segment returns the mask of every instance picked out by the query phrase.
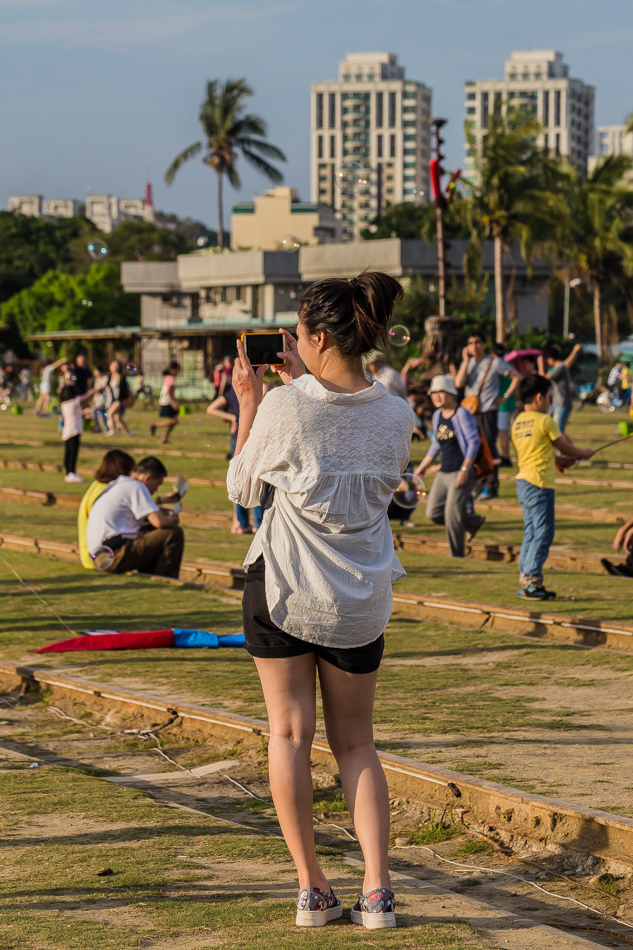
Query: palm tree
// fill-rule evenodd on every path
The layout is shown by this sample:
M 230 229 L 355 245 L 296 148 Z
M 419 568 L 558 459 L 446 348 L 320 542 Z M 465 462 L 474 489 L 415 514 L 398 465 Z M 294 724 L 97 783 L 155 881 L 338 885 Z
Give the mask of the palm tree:
M 287 161 L 282 151 L 266 141 L 266 123 L 260 116 L 243 113 L 245 100 L 254 95 L 244 79 L 222 82 L 218 80 L 208 82 L 206 99 L 201 107 L 199 118 L 205 137 L 205 141 L 198 141 L 182 151 L 174 160 L 165 173 L 166 184 L 171 184 L 177 172 L 184 163 L 203 151 L 203 163 L 214 169 L 217 175 L 218 233 L 218 247 L 223 248 L 224 229 L 222 195 L 224 174 L 228 177 L 230 184 L 238 190 L 241 186 L 241 180 L 236 168 L 237 157 L 240 153 L 245 159 L 273 182 L 283 181 L 282 173 L 266 158 Z
M 596 342 L 600 364 L 604 364 L 607 355 L 603 331 L 602 301 L 609 284 L 623 272 L 633 275 L 633 190 L 626 177 L 633 167 L 633 158 L 625 154 L 606 156 L 583 181 L 577 173 L 570 181 L 565 199 L 567 210 L 543 248 L 545 254 L 554 264 L 562 262 L 568 265 L 570 275 L 578 276 L 586 282 L 592 293 Z
M 464 127 L 474 165 L 475 182 L 467 182 L 468 194 L 455 205 L 471 234 L 466 254 L 466 268 L 471 273 L 480 269 L 484 244 L 487 239 L 493 239 L 496 315 L 496 341 L 505 342 L 507 327 L 504 291 L 503 261 L 512 241 L 518 241 L 527 264 L 532 258 L 536 237 L 546 226 L 551 216 L 561 209 L 560 193 L 556 186 L 562 174 L 560 160 L 550 156 L 536 144 L 541 127 L 537 119 L 521 111 L 507 110 L 505 115 L 499 102 L 491 115 L 484 135 L 479 143 L 467 121 Z

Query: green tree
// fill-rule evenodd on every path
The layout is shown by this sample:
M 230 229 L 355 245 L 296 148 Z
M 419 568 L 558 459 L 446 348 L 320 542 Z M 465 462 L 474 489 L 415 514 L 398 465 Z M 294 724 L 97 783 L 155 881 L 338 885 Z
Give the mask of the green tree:
M 537 146 L 536 141 L 541 128 L 537 120 L 526 112 L 509 110 L 505 113 L 499 104 L 491 116 L 485 133 L 479 143 L 468 121 L 464 125 L 475 172 L 475 180 L 469 184 L 469 193 L 458 205 L 471 235 L 465 263 L 470 273 L 479 271 L 485 241 L 492 238 L 494 246 L 496 329 L 497 342 L 503 343 L 507 332 L 503 270 L 504 257 L 513 241 L 518 242 L 525 260 L 529 265 L 535 245 L 555 218 L 564 213 L 559 184 L 565 178 L 561 163 Z
M 51 270 L 33 284 L 0 305 L 0 323 L 14 323 L 23 339 L 34 333 L 51 332 L 61 330 L 91 329 L 121 325 L 135 325 L 139 323 L 139 300 L 137 295 L 123 293 L 121 289 L 118 264 L 112 261 L 102 264 L 94 264 L 87 273 L 72 274 L 57 270 Z
M 177 172 L 185 162 L 203 152 L 202 161 L 217 173 L 218 246 L 222 249 L 224 242 L 223 217 L 223 179 L 226 174 L 231 185 L 238 190 L 242 185 L 236 166 L 239 154 L 273 182 L 280 182 L 283 178 L 281 172 L 267 160 L 286 161 L 283 151 L 265 140 L 267 128 L 264 120 L 255 114 L 244 114 L 245 101 L 254 94 L 244 79 L 222 82 L 215 80 L 207 83 L 207 97 L 202 106 L 198 117 L 204 132 L 205 140 L 196 142 L 185 149 L 176 157 L 165 173 L 166 184 L 171 184 Z
M 633 111 L 627 118 L 625 124 L 625 133 L 628 134 L 633 133 Z
M 625 154 L 608 156 L 598 163 L 590 175 L 583 179 L 577 171 L 569 181 L 565 196 L 567 211 L 558 221 L 548 240 L 543 242 L 543 253 L 556 267 L 567 266 L 570 276 L 578 276 L 585 281 L 592 294 L 595 336 L 599 360 L 602 366 L 606 359 L 606 343 L 603 332 L 605 317 L 603 303 L 606 292 L 620 276 L 633 274 L 633 190 L 627 176 L 633 168 L 633 158 Z

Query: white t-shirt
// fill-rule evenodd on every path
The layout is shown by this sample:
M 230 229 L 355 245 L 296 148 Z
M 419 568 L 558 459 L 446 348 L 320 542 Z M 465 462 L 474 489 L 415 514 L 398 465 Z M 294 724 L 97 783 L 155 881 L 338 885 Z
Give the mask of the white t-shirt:
M 159 406 L 166 406 L 171 405 L 170 398 L 170 388 L 175 384 L 175 379 L 173 375 L 167 375 L 163 381 L 159 398 Z
M 61 438 L 65 441 L 82 433 L 82 418 L 81 397 L 76 397 L 61 403 L 61 413 L 63 425 Z
M 89 552 L 93 554 L 107 539 L 118 535 L 127 539 L 133 539 L 138 536 L 142 521 L 149 515 L 159 510 L 144 483 L 129 476 L 121 476 L 110 484 L 94 503 L 89 515 L 87 527 L 87 544 Z

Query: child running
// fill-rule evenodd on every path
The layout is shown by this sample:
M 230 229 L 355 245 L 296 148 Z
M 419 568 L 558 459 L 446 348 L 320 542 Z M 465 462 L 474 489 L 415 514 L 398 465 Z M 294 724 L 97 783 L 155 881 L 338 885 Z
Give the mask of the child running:
M 253 656 L 262 685 L 270 723 L 269 778 L 276 811 L 299 877 L 296 925 L 317 927 L 342 916 L 341 901 L 335 896 L 315 852 L 310 758 L 316 718 L 316 680 L 318 674 L 327 738 L 338 765 L 345 796 L 365 861 L 364 891 L 350 912 L 352 922 L 371 929 L 395 926 L 395 904 L 388 870 L 389 806 L 387 783 L 374 745 L 372 723 L 375 686 L 384 646 L 383 634 L 392 608 L 391 584 L 405 574 L 394 552 L 387 509 L 409 461 L 414 415 L 405 400 L 390 395 L 380 382 L 367 380 L 361 358 L 378 345 L 385 346 L 394 303 L 403 293 L 398 281 L 385 274 L 367 272 L 350 281 L 333 278 L 315 282 L 300 298 L 297 340 L 286 333 L 288 347 L 280 373 L 284 385 L 262 396 L 264 365 L 255 374 L 240 340 L 232 383 L 240 404 L 238 440 L 228 475 L 229 498 L 247 508 L 258 504 L 264 491 L 273 497 L 245 561 L 248 566 L 243 604 L 246 649 Z
M 577 459 L 590 459 L 594 453 L 591 449 L 577 447 L 567 435 L 562 434 L 555 420 L 548 415 L 550 404 L 550 381 L 541 375 L 530 375 L 520 381 L 518 389 L 519 398 L 525 409 L 517 417 L 512 427 L 512 439 L 518 456 L 517 493 L 523 512 L 524 535 L 519 558 L 520 587 L 516 595 L 533 600 L 548 600 L 556 598 L 556 593 L 544 587 L 542 570 L 555 534 L 555 479 L 556 475 L 555 448 L 565 457 Z

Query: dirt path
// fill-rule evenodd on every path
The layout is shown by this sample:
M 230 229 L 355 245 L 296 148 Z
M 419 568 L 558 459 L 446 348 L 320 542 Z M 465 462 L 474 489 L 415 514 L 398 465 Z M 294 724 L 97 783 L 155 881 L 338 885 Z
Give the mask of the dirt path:
M 622 926 L 563 899 L 571 896 L 609 914 L 630 902 L 623 881 L 617 898 L 596 891 L 583 891 L 520 864 L 509 865 L 475 839 L 464 834 L 426 846 L 396 846 L 391 852 L 403 939 L 412 928 L 433 927 L 456 943 L 442 942 L 445 947 L 469 946 L 502 950 L 569 950 L 601 946 L 626 946 L 614 936 L 566 931 L 557 928 L 590 927 L 625 932 Z M 42 777 L 59 765 L 93 772 L 94 800 L 107 797 L 106 787 L 145 793 L 158 802 L 217 823 L 232 834 L 248 827 L 276 841 L 280 833 L 269 797 L 263 753 L 176 742 L 166 733 L 161 738 L 168 755 L 188 768 L 186 772 L 169 763 L 152 748 L 153 743 L 92 725 L 74 724 L 38 703 L 24 708 L 2 709 L 0 716 L 0 777 L 37 762 L 37 776 Z M 176 868 L 174 882 L 163 896 L 176 900 L 241 902 L 246 890 L 253 900 L 280 902 L 282 927 L 292 926 L 292 903 L 296 888 L 293 869 L 280 861 L 278 866 L 239 858 L 239 850 L 218 864 L 183 845 L 175 860 L 192 870 L 189 878 Z M 36 806 L 10 837 L 25 835 L 38 842 L 98 841 L 102 835 L 129 829 L 131 837 L 141 829 L 125 821 L 86 814 L 61 799 L 55 812 L 39 813 Z M 348 907 L 359 891 L 360 853 L 349 838 L 351 825 L 347 814 L 327 814 L 317 824 L 317 838 L 323 846 L 337 849 L 340 857 L 329 870 L 332 885 Z M 66 893 L 49 904 L 62 919 L 123 924 L 141 932 L 150 925 L 142 906 L 113 909 L 107 901 L 84 904 L 79 894 Z M 194 934 L 143 943 L 144 950 L 191 950 L 234 945 L 223 936 Z M 392 801 L 395 831 L 410 825 L 414 811 L 406 802 Z M 322 795 L 333 783 L 330 775 L 314 774 Z M 401 943 L 401 947 L 433 946 L 432 942 Z M 153 824 L 170 821 L 159 811 Z M 531 887 L 533 881 L 545 887 L 551 895 Z M 509 873 L 516 877 L 502 877 L 493 871 Z M 46 912 L 46 899 L 37 905 Z M 364 945 L 355 941 L 340 947 Z M 111 861 L 117 860 L 114 846 Z

